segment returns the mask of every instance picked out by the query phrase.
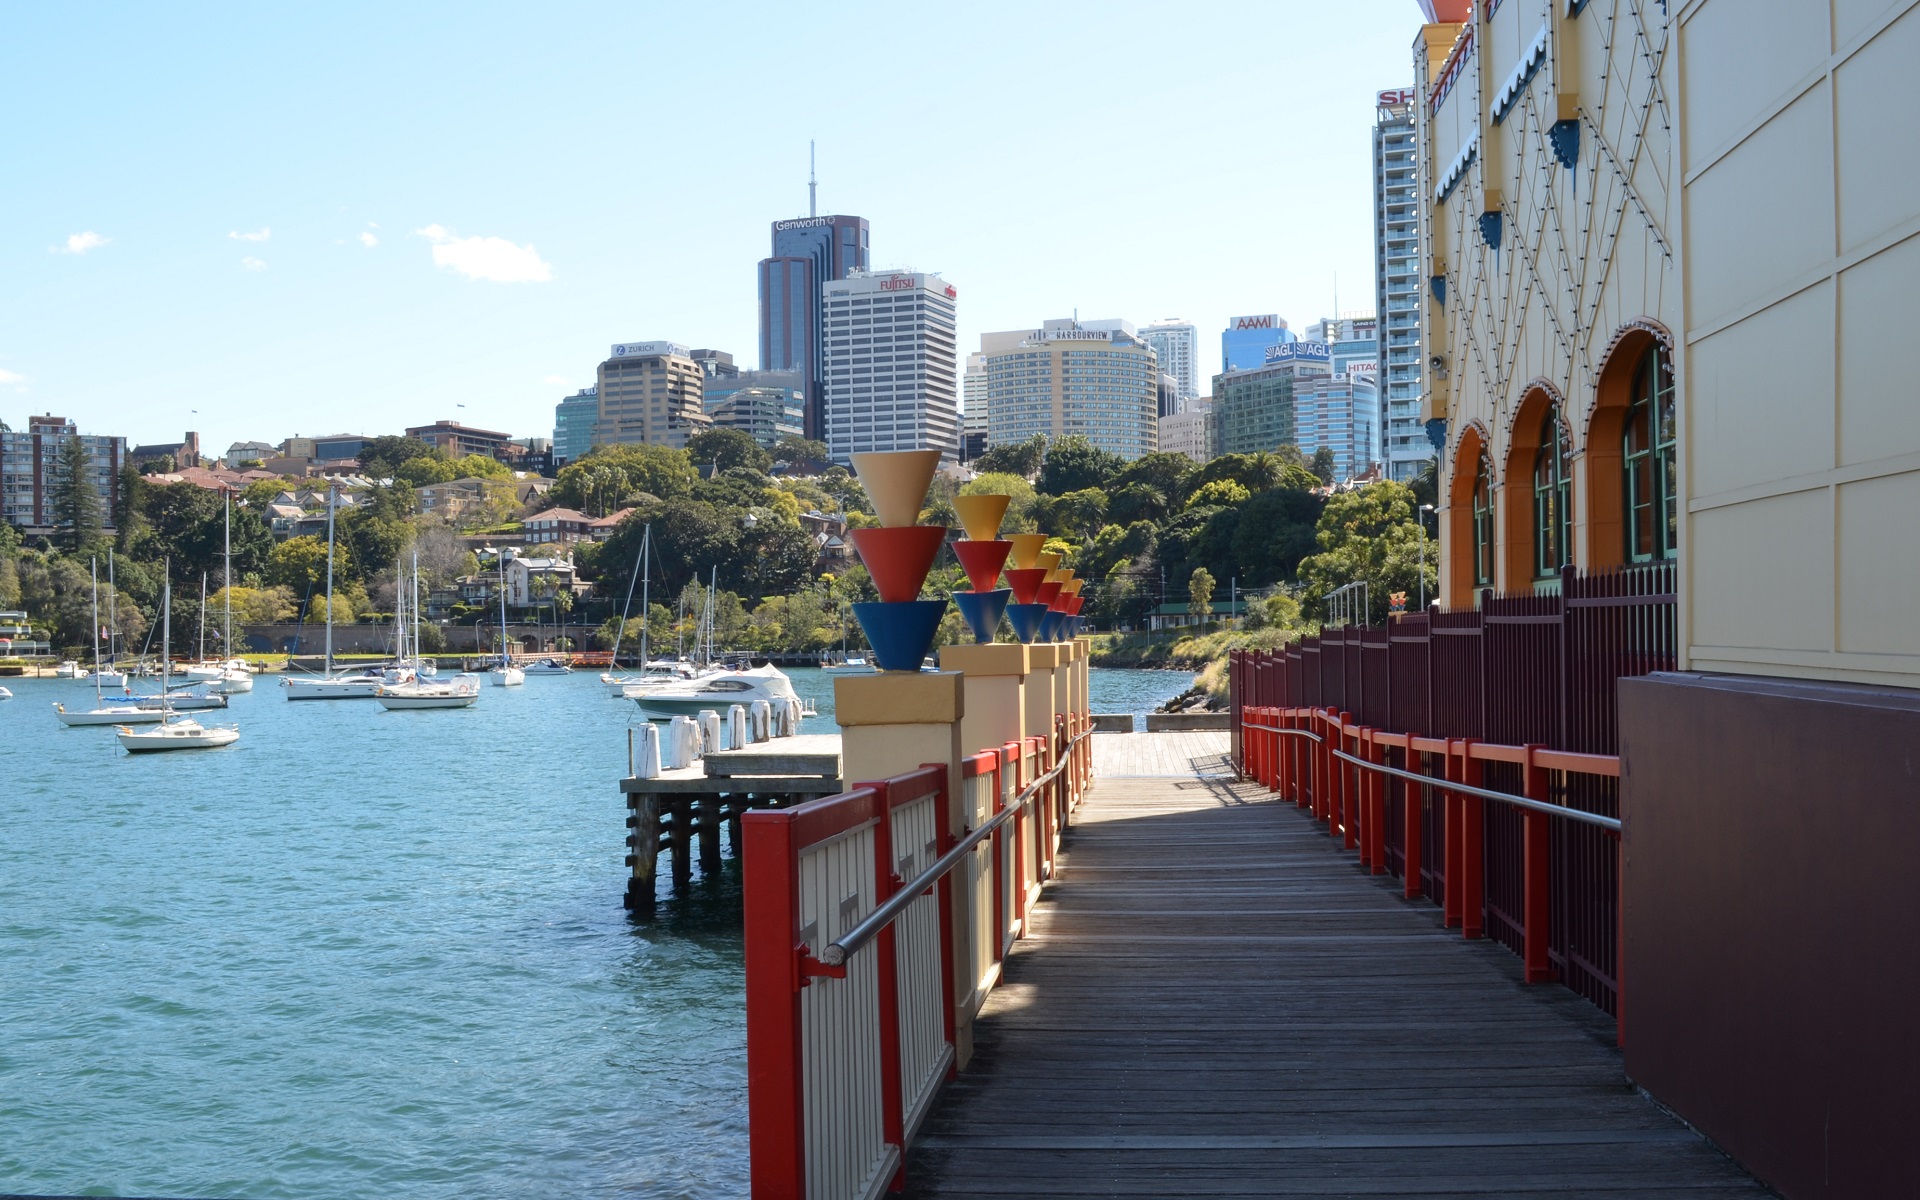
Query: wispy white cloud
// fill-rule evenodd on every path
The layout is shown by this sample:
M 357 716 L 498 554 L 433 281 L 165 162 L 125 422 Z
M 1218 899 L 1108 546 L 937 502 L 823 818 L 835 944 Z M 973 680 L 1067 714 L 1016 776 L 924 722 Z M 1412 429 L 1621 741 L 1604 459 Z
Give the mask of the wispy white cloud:
M 270 228 L 264 226 L 256 232 L 229 231 L 228 237 L 233 240 L 248 242 L 263 242 L 269 240 L 271 236 Z
M 542 282 L 552 278 L 550 265 L 541 259 L 532 243 L 522 247 L 500 237 L 460 237 L 435 223 L 414 232 L 432 242 L 432 253 L 435 264 L 473 279 L 500 282 Z
M 379 238 L 374 234 L 370 232 L 363 231 L 358 236 L 359 240 L 363 246 L 370 248 L 377 246 L 379 242 Z
M 249 271 L 263 271 L 269 266 L 265 261 L 255 257 L 249 256 L 241 260 L 242 267 Z
M 0 368 L 0 386 L 9 386 L 24 390 L 23 385 L 27 383 L 27 378 L 19 373 Z
M 562 387 L 568 386 L 569 382 L 567 377 L 559 375 L 550 375 L 543 378 L 545 384 Z
M 92 231 L 70 234 L 63 246 L 49 246 L 49 252 L 81 255 L 108 244 L 112 239 Z

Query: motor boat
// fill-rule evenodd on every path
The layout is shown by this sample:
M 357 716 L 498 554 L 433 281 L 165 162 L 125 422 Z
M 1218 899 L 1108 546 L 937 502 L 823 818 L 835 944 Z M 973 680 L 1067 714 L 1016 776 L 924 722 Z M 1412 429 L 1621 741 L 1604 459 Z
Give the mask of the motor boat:
M 83 678 L 83 670 L 77 660 L 63 660 L 56 665 L 54 672 L 54 678 L 71 680 Z
M 828 671 L 869 673 L 874 669 L 866 658 L 858 655 L 853 655 L 837 661 L 826 661 L 821 664 L 821 669 Z
M 3 687 L 0 687 L 0 701 L 9 700 L 13 698 L 11 691 Z
M 159 708 L 142 708 L 130 702 L 104 704 L 92 710 L 68 710 L 63 704 L 55 702 L 53 707 L 60 722 L 69 727 L 76 727 L 159 722 L 167 715 Z
M 612 698 L 629 698 L 639 690 L 654 690 L 682 686 L 707 674 L 715 673 L 718 668 L 709 668 L 703 672 L 688 660 L 658 660 L 646 663 L 641 674 L 624 676 L 603 673 L 600 678 Z
M 769 665 L 758 669 L 723 671 L 688 681 L 683 686 L 654 689 L 634 688 L 627 695 L 636 702 L 645 718 L 655 721 L 666 721 L 677 715 L 697 716 L 702 710 L 724 711 L 733 704 L 749 705 L 757 699 L 778 705 L 797 698 L 787 674 Z
M 490 683 L 501 687 L 518 686 L 524 684 L 525 672 L 522 668 L 511 663 L 503 661 L 489 669 L 486 673 Z
M 152 729 L 136 729 L 124 725 L 116 728 L 116 735 L 122 746 L 132 753 L 177 750 L 216 748 L 230 745 L 239 739 L 239 731 L 236 725 L 203 726 L 191 717 L 164 721 Z
M 571 675 L 572 669 L 563 658 L 557 655 L 529 661 L 521 665 L 526 676 L 545 675 Z
M 129 678 L 126 672 L 110 667 L 104 667 L 80 676 L 80 682 L 89 683 L 97 683 L 100 687 L 125 688 Z
M 386 681 L 383 672 L 368 670 L 351 670 L 331 676 L 318 676 L 310 678 L 283 677 L 282 682 L 288 700 L 369 699 L 375 698 L 379 689 Z
M 446 682 L 415 682 L 381 685 L 375 697 L 383 707 L 393 710 L 464 708 L 472 706 L 480 696 L 479 676 L 463 673 Z

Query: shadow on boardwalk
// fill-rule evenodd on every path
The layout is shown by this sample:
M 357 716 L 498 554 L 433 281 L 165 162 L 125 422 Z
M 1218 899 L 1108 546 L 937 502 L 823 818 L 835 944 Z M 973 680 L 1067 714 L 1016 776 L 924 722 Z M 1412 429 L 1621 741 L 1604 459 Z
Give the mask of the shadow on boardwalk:
M 1365 875 L 1303 813 L 1213 773 L 1214 752 L 1185 747 L 1186 777 L 1151 778 L 1123 769 L 1141 760 L 1116 742 L 1098 762 L 1105 771 L 1068 840 L 1064 868 L 976 1027 L 976 1056 L 931 1113 L 909 1159 L 910 1196 L 1629 1196 L 1752 1197 L 1768 1195 L 1715 1149 L 1636 1092 L 1624 1077 L 1611 1020 L 1562 987 L 1521 985 L 1518 960 L 1499 947 L 1441 930 L 1438 912 Z

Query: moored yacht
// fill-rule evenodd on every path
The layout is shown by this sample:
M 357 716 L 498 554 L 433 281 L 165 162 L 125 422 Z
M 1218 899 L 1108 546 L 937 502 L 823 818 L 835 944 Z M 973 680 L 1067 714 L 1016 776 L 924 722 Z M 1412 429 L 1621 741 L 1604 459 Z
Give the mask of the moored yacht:
M 633 688 L 627 694 L 649 720 L 666 721 L 677 715 L 697 716 L 702 710 L 715 709 L 723 712 L 733 704 L 749 705 L 757 699 L 777 705 L 797 698 L 788 675 L 769 665 L 761 668 L 719 672 L 688 681 L 682 685 L 657 688 Z

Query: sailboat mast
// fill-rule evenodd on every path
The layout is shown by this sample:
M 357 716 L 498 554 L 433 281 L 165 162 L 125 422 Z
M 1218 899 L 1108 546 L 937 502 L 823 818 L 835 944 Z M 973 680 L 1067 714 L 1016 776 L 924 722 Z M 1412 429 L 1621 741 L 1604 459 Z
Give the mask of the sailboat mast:
M 330 678 L 333 672 L 332 662 L 333 634 L 333 606 L 335 523 L 335 485 L 329 480 L 327 499 L 327 528 L 328 532 L 327 545 L 326 590 L 327 617 L 324 676 Z
M 170 557 L 163 560 L 163 599 L 162 612 L 163 646 L 161 669 L 162 692 L 161 697 L 162 725 L 166 724 L 170 711 L 170 636 L 171 632 L 170 609 L 171 583 Z
M 102 707 L 101 692 L 101 659 L 100 652 L 97 555 L 91 561 L 92 591 L 92 615 L 94 662 L 94 678 L 96 694 L 96 709 Z
M 117 632 L 117 587 L 115 583 L 114 562 L 114 552 L 110 547 L 109 558 L 109 588 L 108 662 L 110 667 L 118 661 L 115 646 L 115 639 Z
M 231 493 L 226 495 L 225 526 L 223 530 L 223 593 L 225 597 L 222 648 L 223 657 L 233 658 L 231 637 L 232 625 L 232 596 L 230 531 L 231 533 Z
M 642 566 L 642 608 L 641 661 L 640 665 L 643 673 L 649 660 L 648 645 L 648 629 L 650 622 L 650 605 L 649 600 L 650 578 L 650 523 L 643 528 L 643 544 L 641 552 Z M 623 617 L 622 628 L 623 633 L 625 621 Z
M 417 545 L 412 553 L 412 569 L 411 592 L 413 631 L 413 649 L 416 657 L 421 657 L 419 589 L 418 562 Z
M 205 631 L 205 606 L 207 593 L 208 573 L 203 571 L 202 585 L 201 589 L 197 649 L 196 653 L 199 660 L 204 662 L 206 657 L 204 649 Z
M 507 631 L 505 558 L 504 553 L 498 553 L 496 557 L 499 570 L 499 596 L 501 668 L 503 672 L 510 666 Z

